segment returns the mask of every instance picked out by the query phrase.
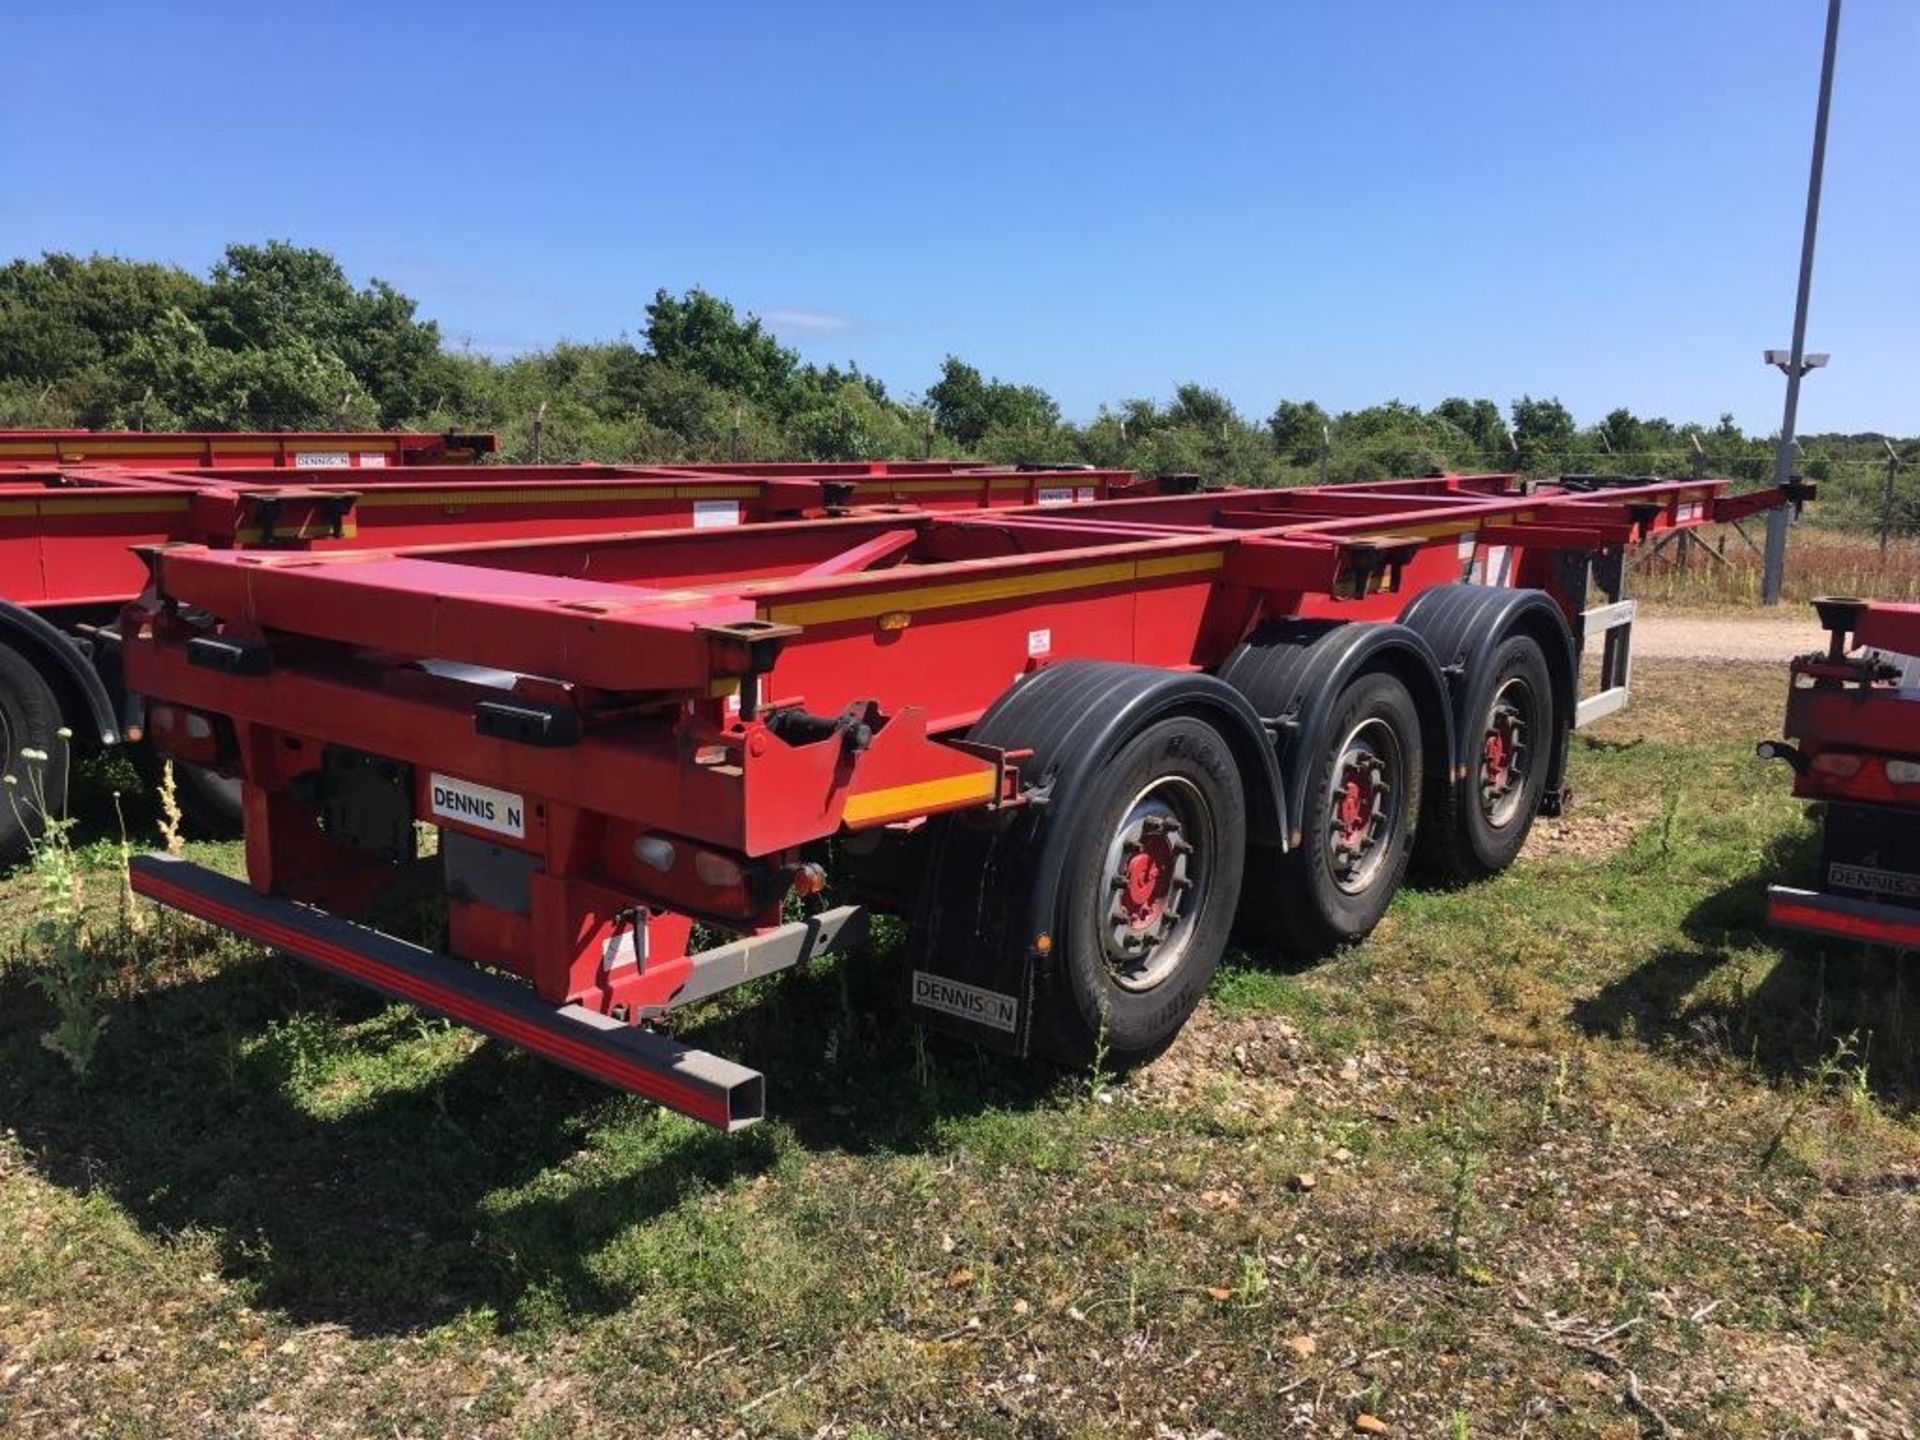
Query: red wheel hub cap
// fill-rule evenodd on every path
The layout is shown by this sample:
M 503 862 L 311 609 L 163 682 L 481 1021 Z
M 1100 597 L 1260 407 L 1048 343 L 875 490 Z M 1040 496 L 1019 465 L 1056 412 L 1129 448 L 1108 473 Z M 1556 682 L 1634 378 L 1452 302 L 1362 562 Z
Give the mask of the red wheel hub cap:
M 1165 834 L 1155 833 L 1143 837 L 1136 852 L 1127 860 L 1124 872 L 1125 885 L 1120 897 L 1121 907 L 1129 924 L 1136 929 L 1146 929 L 1155 924 L 1165 909 L 1175 869 L 1173 848 Z
M 1370 832 L 1373 813 L 1372 777 L 1366 774 L 1351 772 L 1343 783 L 1336 809 L 1336 819 L 1341 831 L 1341 842 L 1351 848 L 1357 848 L 1365 842 Z
M 1498 727 L 1487 734 L 1484 750 L 1484 763 L 1487 781 L 1498 788 L 1507 784 L 1511 760 L 1506 734 Z

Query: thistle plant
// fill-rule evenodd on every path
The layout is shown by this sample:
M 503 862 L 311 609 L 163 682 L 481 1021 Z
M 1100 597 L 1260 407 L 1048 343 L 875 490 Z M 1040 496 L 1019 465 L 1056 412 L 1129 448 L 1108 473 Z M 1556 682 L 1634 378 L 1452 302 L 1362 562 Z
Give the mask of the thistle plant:
M 23 747 L 18 753 L 23 774 L 2 776 L 9 805 L 29 839 L 28 869 L 36 899 L 26 937 L 28 951 L 37 964 L 33 982 L 47 996 L 55 1011 L 55 1023 L 41 1040 L 83 1079 L 91 1068 L 105 1020 L 102 1007 L 112 970 L 112 960 L 93 943 L 87 931 L 83 872 L 72 842 L 73 820 L 68 811 L 64 763 L 59 768 L 63 781 L 57 796 L 48 790 L 49 752 L 36 747 Z M 71 744 L 72 731 L 64 726 L 56 733 L 64 753 Z

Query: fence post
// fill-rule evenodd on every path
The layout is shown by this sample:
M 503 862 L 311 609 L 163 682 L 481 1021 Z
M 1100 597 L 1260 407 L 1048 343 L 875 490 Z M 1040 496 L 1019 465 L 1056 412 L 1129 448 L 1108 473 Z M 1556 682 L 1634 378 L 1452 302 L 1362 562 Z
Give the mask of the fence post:
M 536 465 L 541 464 L 542 448 L 542 434 L 548 402 L 542 401 L 537 408 L 531 424 L 532 463 Z
M 1883 445 L 1887 452 L 1887 463 L 1884 487 L 1879 543 L 1880 552 L 1883 556 L 1887 553 L 1893 517 L 1897 473 L 1901 466 L 1900 456 L 1890 442 L 1883 438 Z

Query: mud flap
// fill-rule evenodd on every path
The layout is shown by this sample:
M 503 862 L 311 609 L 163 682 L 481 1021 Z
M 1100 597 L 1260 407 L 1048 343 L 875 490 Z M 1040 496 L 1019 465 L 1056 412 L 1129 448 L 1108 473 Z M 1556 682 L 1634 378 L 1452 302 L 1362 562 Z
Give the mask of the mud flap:
M 1032 854 L 1024 839 L 1039 817 L 1029 813 L 1010 817 L 949 817 L 935 821 L 926 879 L 914 912 L 909 941 L 908 1003 L 910 1016 L 921 1025 L 997 1052 L 1022 1057 L 1030 1054 L 1047 957 L 1034 948 L 1034 876 L 1017 861 Z

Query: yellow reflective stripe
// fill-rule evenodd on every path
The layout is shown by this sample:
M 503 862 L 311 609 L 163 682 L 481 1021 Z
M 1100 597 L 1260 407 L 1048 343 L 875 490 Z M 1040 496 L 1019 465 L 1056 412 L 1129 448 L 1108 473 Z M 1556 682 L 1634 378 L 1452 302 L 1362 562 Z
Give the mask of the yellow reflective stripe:
M 1035 574 L 936 584 L 913 590 L 893 590 L 828 599 L 762 606 L 762 618 L 778 623 L 805 625 L 871 617 L 894 610 L 916 613 L 928 610 L 1004 600 L 1167 576 L 1217 570 L 1223 565 L 1224 553 L 1216 551 L 1193 555 L 1158 556 Z
M 62 461 L 75 461 L 91 456 L 199 454 L 200 446 L 178 441 L 135 441 L 111 440 L 81 435 L 40 439 L 0 441 L 0 455 L 58 455 Z
M 123 496 L 106 493 L 83 495 L 52 496 L 0 501 L 0 515 L 88 515 L 105 514 L 176 513 L 185 511 L 191 502 L 188 497 Z
M 1197 554 L 1148 557 L 1137 562 L 1136 571 L 1138 578 L 1146 579 L 1178 574 L 1194 573 L 1220 569 L 1224 562 L 1224 556 L 1220 551 Z
M 936 807 L 989 800 L 995 795 L 997 781 L 994 772 L 987 771 L 919 782 L 850 795 L 845 802 L 842 815 L 844 824 L 858 824 L 878 819 L 917 814 Z
M 976 492 L 982 487 L 979 480 L 890 480 L 886 477 L 863 477 L 856 482 L 861 485 L 884 485 L 895 494 Z
M 413 506 L 493 504 L 541 504 L 579 502 L 689 499 L 742 500 L 758 498 L 761 489 L 753 486 L 706 487 L 687 485 L 643 485 L 549 488 L 500 486 L 483 488 L 394 490 L 370 486 L 359 494 L 358 506 Z M 352 481 L 336 478 L 323 482 L 351 488 Z

